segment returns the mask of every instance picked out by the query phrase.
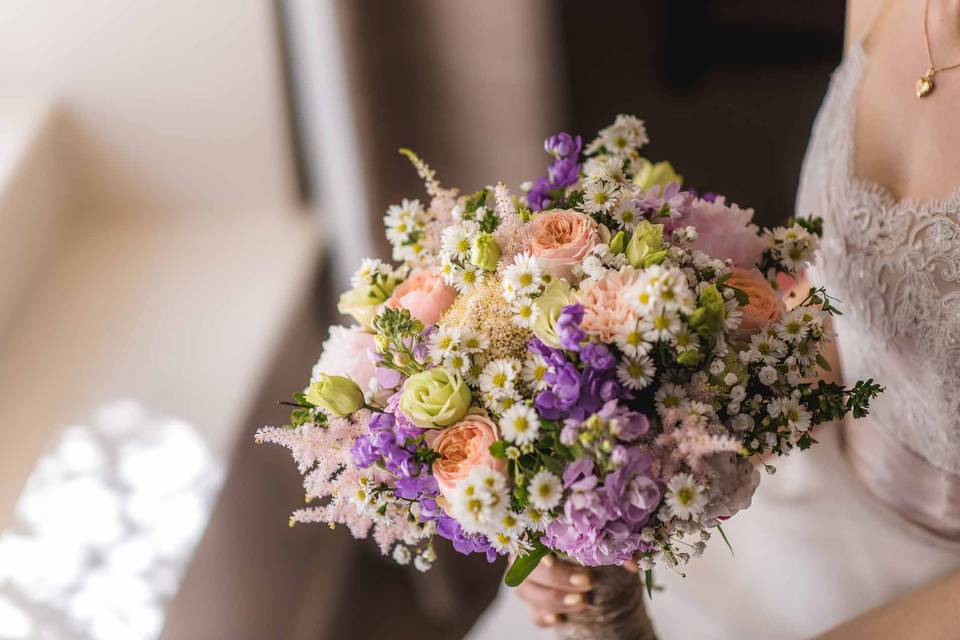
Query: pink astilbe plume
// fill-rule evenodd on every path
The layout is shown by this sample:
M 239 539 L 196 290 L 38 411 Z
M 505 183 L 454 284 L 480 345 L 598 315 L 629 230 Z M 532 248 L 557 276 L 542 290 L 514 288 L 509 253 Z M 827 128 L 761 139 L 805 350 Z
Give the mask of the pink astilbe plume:
M 494 237 L 502 253 L 501 264 L 509 264 L 515 256 L 527 251 L 529 247 L 528 237 L 523 232 L 524 224 L 517 211 L 509 190 L 503 183 L 499 183 L 494 189 L 494 209 L 501 222 L 494 233 Z
M 699 475 L 707 473 L 706 459 L 715 454 L 728 452 L 737 453 L 744 447 L 739 440 L 731 436 L 710 433 L 707 428 L 696 425 L 685 425 L 666 431 L 658 436 L 654 442 L 659 454 L 655 456 L 655 464 L 661 477 L 671 477 L 685 468 Z
M 414 152 L 406 148 L 400 149 L 400 153 L 408 159 L 417 171 L 418 175 L 424 180 L 425 190 L 432 198 L 429 208 L 435 222 L 443 222 L 448 223 L 451 219 L 451 212 L 456 203 L 456 200 L 459 190 L 455 188 L 446 189 L 441 186 L 439 181 L 436 177 L 436 171 L 431 167 Z M 442 228 L 437 230 L 438 236 Z

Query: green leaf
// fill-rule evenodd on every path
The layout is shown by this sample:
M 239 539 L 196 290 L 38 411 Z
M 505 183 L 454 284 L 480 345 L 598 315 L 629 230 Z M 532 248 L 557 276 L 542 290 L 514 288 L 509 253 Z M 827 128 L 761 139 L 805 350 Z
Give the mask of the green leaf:
M 522 583 L 538 565 L 543 558 L 550 553 L 549 549 L 538 540 L 533 543 L 533 549 L 526 555 L 521 555 L 516 558 L 504 577 L 504 581 L 507 586 L 516 587 Z
M 824 370 L 829 372 L 833 371 L 828 361 L 822 355 L 818 353 L 815 359 L 817 364 Z
M 560 459 L 547 455 L 543 455 L 541 459 L 543 463 L 551 473 L 559 476 L 562 475 L 564 468 L 564 464 Z
M 726 544 L 732 556 L 736 556 L 735 555 L 734 551 L 725 533 L 722 528 L 718 523 L 717 528 L 723 540 Z
M 505 459 L 506 455 L 507 441 L 499 440 L 490 445 L 489 450 L 492 457 L 500 459 Z
M 653 581 L 653 571 L 649 569 L 644 571 L 644 580 L 647 594 L 648 598 L 652 599 Z

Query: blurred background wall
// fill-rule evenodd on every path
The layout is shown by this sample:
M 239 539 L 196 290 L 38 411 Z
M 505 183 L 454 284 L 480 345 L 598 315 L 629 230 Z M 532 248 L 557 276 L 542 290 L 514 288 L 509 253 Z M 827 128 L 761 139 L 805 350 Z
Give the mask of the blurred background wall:
M 524 0 L 236 0 L 231 2 L 0 0 L 0 431 L 0 638 L 38 638 L 37 629 L 54 629 L 69 638 L 373 638 L 460 638 L 495 593 L 502 567 L 449 553 L 426 576 L 396 567 L 341 531 L 287 526 L 287 515 L 300 504 L 300 479 L 286 452 L 252 445 L 254 427 L 285 420 L 277 402 L 303 383 L 332 321 L 336 294 L 362 255 L 387 253 L 379 225 L 383 210 L 403 197 L 423 197 L 420 180 L 396 148 L 412 147 L 438 170 L 441 182 L 470 190 L 501 180 L 513 186 L 541 174 L 548 162 L 541 141 L 559 129 L 590 136 L 618 113 L 633 113 L 649 121 L 651 159 L 670 159 L 691 186 L 723 192 L 770 224 L 790 214 L 802 155 L 817 106 L 841 54 L 843 3 L 832 0 L 770 3 L 757 0 Z M 170 480 L 146 494 L 124 472 L 130 451 L 173 454 L 152 473 Z M 158 508 L 151 520 L 138 512 L 145 496 L 158 505 L 179 505 L 192 496 L 194 518 Z M 115 523 L 108 530 L 68 526 L 89 519 L 93 503 L 113 505 L 97 516 Z M 70 550 L 36 570 L 3 559 L 44 558 L 50 548 Z M 77 441 L 95 442 L 102 459 L 77 457 Z M 191 433 L 174 448 L 159 441 L 167 433 Z M 118 594 L 142 594 L 136 605 L 118 606 Z M 114 439 L 118 420 L 137 442 Z M 97 486 L 96 499 L 76 489 Z

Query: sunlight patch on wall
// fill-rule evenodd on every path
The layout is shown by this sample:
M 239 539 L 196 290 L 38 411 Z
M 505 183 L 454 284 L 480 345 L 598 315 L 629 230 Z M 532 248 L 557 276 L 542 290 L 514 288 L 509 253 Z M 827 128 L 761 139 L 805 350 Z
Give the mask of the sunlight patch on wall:
M 205 527 L 223 474 L 219 462 L 214 459 L 198 431 L 181 420 L 151 415 L 136 401 L 120 400 L 98 409 L 89 424 L 66 427 L 54 449 L 38 461 L 16 505 L 16 525 L 0 535 L 0 639 L 33 639 L 148 640 L 158 636 L 163 625 L 163 605 L 174 595 L 185 567 Z

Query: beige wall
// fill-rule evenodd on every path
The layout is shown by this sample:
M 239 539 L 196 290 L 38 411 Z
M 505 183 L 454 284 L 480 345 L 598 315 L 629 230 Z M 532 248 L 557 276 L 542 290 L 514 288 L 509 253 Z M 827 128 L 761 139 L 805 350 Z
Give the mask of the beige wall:
M 267 0 L 0 0 L 0 95 L 54 98 L 65 107 L 68 145 L 75 175 L 79 179 L 76 204 L 83 211 L 137 213 L 219 209 L 260 209 L 292 204 L 295 198 L 285 125 L 273 4 Z

